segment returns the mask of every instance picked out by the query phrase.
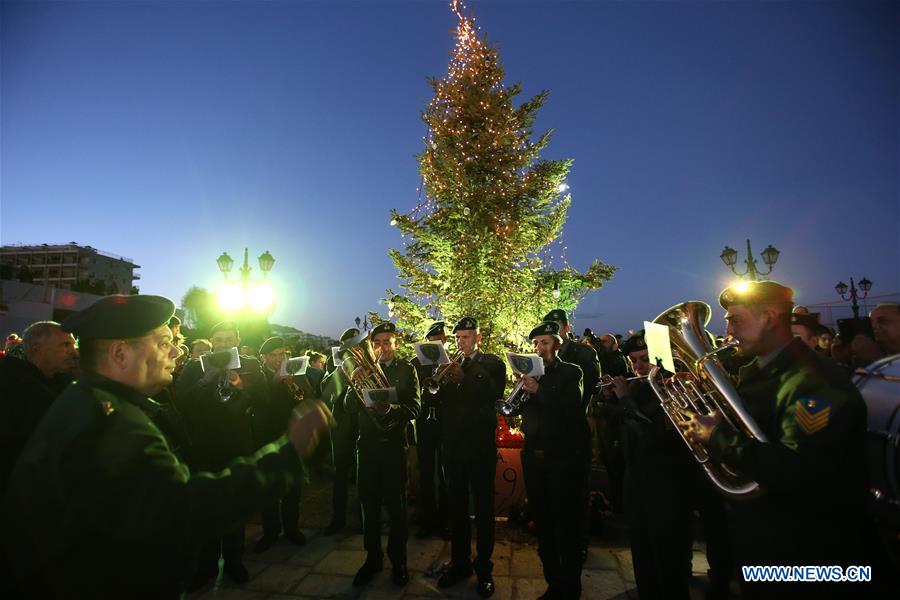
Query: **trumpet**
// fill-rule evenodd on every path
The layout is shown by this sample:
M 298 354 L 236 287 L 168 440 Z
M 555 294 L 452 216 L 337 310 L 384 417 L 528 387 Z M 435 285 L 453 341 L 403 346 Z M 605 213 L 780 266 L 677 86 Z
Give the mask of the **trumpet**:
M 604 389 L 615 384 L 612 378 L 606 379 L 607 375 L 596 384 L 595 390 L 599 390 Z M 634 381 L 648 379 L 650 375 L 646 375 L 642 376 L 637 376 L 625 378 L 625 382 L 629 382 Z
M 529 393 L 523 389 L 524 378 L 520 378 L 515 385 L 506 399 L 497 402 L 497 411 L 504 416 L 512 416 L 518 413 L 530 397 Z M 538 375 L 535 379 L 539 379 Z
M 449 368 L 454 364 L 461 364 L 464 359 L 464 355 L 462 351 L 458 350 L 451 358 L 450 362 L 444 365 L 439 366 L 433 375 L 427 378 L 424 383 L 424 386 L 430 394 L 435 395 L 438 393 Z

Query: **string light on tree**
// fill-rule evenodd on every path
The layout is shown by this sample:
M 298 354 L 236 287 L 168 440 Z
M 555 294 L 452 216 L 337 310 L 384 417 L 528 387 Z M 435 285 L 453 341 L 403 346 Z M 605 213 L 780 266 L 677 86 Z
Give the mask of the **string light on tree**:
M 572 310 L 589 290 L 600 288 L 616 269 L 597 260 L 582 273 L 568 266 L 565 247 L 560 245 L 563 269 L 554 269 L 551 245 L 559 240 L 571 201 L 566 180 L 572 160 L 544 160 L 539 156 L 551 139 L 549 133 L 534 135 L 533 126 L 538 112 L 548 97 L 547 91 L 517 104 L 520 84 L 505 85 L 497 47 L 489 44 L 460 0 L 451 0 L 450 7 L 457 20 L 456 41 L 445 78 L 429 80 L 435 93 L 421 115 L 427 128 L 418 160 L 421 178 L 416 206 L 406 215 L 393 210 L 391 216 L 404 239 L 404 249 L 389 251 L 401 281 L 399 293 L 388 289 L 389 309 L 400 328 L 420 338 L 433 314 L 451 322 L 470 313 L 483 323 L 483 345 L 487 351 L 498 353 L 508 347 L 521 347 L 528 332 L 543 314 L 556 307 Z

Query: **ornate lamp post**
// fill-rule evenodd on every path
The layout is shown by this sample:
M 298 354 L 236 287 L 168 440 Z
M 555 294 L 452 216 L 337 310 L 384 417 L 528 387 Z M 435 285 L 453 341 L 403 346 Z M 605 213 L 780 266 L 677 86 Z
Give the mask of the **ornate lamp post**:
M 859 306 L 857 300 L 866 298 L 868 292 L 871 288 L 872 282 L 865 277 L 859 281 L 859 288 L 862 292 L 861 296 L 858 295 L 857 289 L 854 283 L 854 278 L 850 278 L 851 283 L 849 287 L 850 298 L 844 297 L 848 291 L 848 287 L 844 282 L 839 282 L 834 288 L 844 301 L 850 299 L 852 302 L 852 309 L 854 314 L 854 318 L 859 319 Z
M 225 309 L 238 310 L 248 305 L 253 309 L 259 312 L 266 312 L 271 309 L 274 299 L 271 288 L 263 284 L 274 265 L 275 259 L 267 250 L 258 257 L 259 268 L 263 274 L 261 279 L 254 281 L 251 276 L 252 269 L 249 265 L 248 249 L 244 248 L 243 263 L 239 270 L 240 287 L 236 289 L 226 285 L 220 300 Z M 224 251 L 216 260 L 217 264 L 227 283 L 234 264 L 234 260 Z
M 747 241 L 747 257 L 744 262 L 746 267 L 743 272 L 738 272 L 735 268 L 738 256 L 738 252 L 734 249 L 728 246 L 724 248 L 720 256 L 721 260 L 737 275 L 752 281 L 759 281 L 772 272 L 774 266 L 781 252 L 771 245 L 768 245 L 761 254 L 763 262 L 770 268 L 765 272 L 760 272 L 756 266 L 757 263 L 753 256 L 749 238 Z

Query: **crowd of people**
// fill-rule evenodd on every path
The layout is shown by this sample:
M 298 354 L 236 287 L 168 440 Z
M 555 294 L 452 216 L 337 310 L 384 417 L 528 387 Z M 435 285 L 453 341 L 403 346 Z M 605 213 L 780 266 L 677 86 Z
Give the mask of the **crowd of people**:
M 305 373 L 296 376 L 284 368 L 292 353 L 289 340 L 274 335 L 254 349 L 244 345 L 236 322 L 218 322 L 204 338 L 185 340 L 172 302 L 159 296 L 109 296 L 60 323 L 41 321 L 8 338 L 0 369 L 2 396 L 0 479 L 6 536 L 1 578 L 17 596 L 32 597 L 133 596 L 163 599 L 202 588 L 217 577 L 221 556 L 225 575 L 238 584 L 250 579 L 243 562 L 246 519 L 260 512 L 264 529 L 253 550 L 265 553 L 280 536 L 301 547 L 307 541 L 299 526 L 304 469 L 325 463 L 333 479 L 332 515 L 324 536 L 345 529 L 349 510 L 361 512 L 366 556 L 352 584 L 365 587 L 383 568 L 386 553 L 396 586 L 409 583 L 407 561 L 409 474 L 415 472 L 417 536 L 444 536 L 451 541 L 451 558 L 436 575 L 439 588 L 450 588 L 475 575 L 480 597 L 494 595 L 493 565 L 497 411 L 508 381 L 505 361 L 481 350 L 479 319 L 466 315 L 454 323 L 433 322 L 421 339 L 457 348 L 449 365 L 426 365 L 398 356 L 401 339 L 394 323 L 383 322 L 367 333 L 352 327 L 341 333 L 338 357 L 309 350 Z M 736 392 L 764 435 L 758 437 L 724 423 L 722 412 L 668 414 L 648 381 L 654 368 L 643 333 L 574 336 L 565 310 L 552 310 L 528 335 L 545 368 L 541 377 L 520 376 L 522 459 L 528 506 L 547 585 L 544 599 L 580 598 L 582 565 L 587 554 L 592 461 L 605 465 L 611 510 L 625 513 L 640 598 L 689 599 L 695 514 L 700 516 L 710 568 L 707 598 L 727 598 L 736 578 L 743 597 L 866 597 L 889 592 L 894 584 L 868 507 L 865 403 L 850 379 L 855 369 L 900 351 L 900 305 L 880 304 L 870 315 L 871 329 L 844 341 L 801 307 L 794 307 L 791 289 L 770 281 L 725 289 L 718 300 L 726 312 L 727 336 L 741 346 L 721 352 L 721 364 L 736 382 Z M 739 576 L 742 565 L 873 565 L 874 576 L 869 583 L 753 583 Z M 684 440 L 702 448 L 712 462 L 757 483 L 763 492 L 739 499 L 718 493 Z M 353 348 L 374 356 L 373 370 L 352 362 Z M 387 508 L 390 535 L 382 549 L 382 505 Z M 349 486 L 355 481 L 360 504 L 350 507 Z M 369 396 L 370 388 L 390 388 L 390 394 Z M 476 535 L 473 557 L 470 497 Z

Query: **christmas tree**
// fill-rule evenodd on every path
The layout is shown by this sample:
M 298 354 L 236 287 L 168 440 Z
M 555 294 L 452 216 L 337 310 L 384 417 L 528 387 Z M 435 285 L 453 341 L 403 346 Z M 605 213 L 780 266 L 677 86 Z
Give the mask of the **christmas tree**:
M 442 318 L 451 324 L 466 314 L 480 319 L 483 350 L 501 354 L 506 349 L 522 349 L 528 332 L 553 307 L 572 311 L 588 291 L 599 288 L 616 269 L 597 260 L 581 273 L 566 264 L 553 269 L 552 245 L 559 240 L 571 201 L 565 182 L 572 160 L 541 160 L 540 155 L 550 140 L 549 132 L 534 138 L 533 123 L 548 94 L 544 91 L 516 106 L 521 85 L 506 86 L 497 49 L 481 34 L 459 0 L 451 0 L 451 7 L 458 20 L 455 46 L 446 77 L 429 80 L 435 94 L 421 115 L 428 128 L 424 151 L 417 157 L 422 178 L 418 205 L 406 215 L 392 210 L 392 222 L 402 233 L 405 249 L 389 251 L 398 273 L 401 292 L 388 290 L 389 316 L 396 316 L 397 326 L 418 341 L 433 318 Z

